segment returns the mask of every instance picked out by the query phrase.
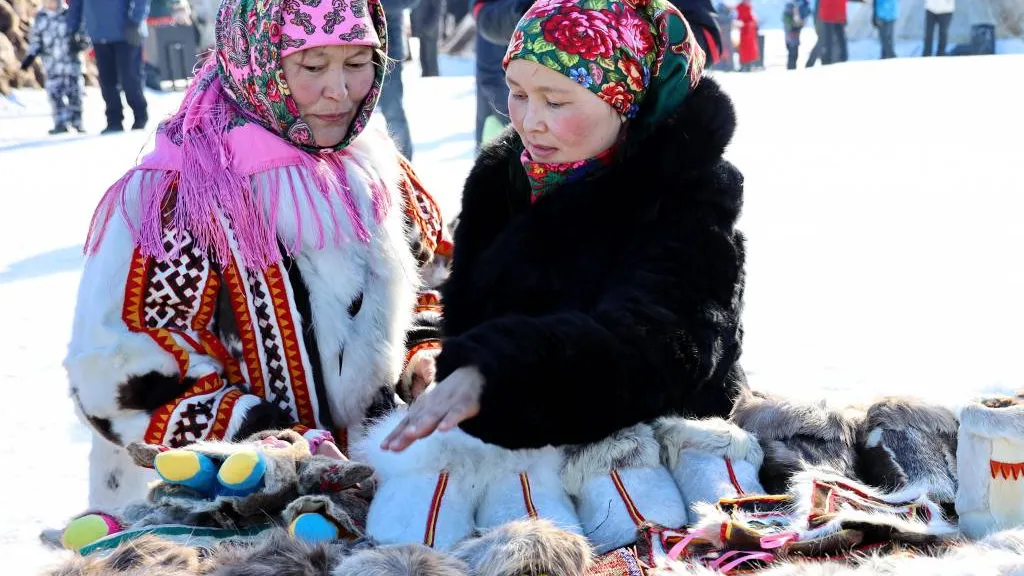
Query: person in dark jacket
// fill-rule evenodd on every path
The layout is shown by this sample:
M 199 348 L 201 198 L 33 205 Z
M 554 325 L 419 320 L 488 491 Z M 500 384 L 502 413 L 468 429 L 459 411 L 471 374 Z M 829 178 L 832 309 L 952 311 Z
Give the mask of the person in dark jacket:
M 581 0 L 540 0 L 530 9 L 515 31 L 506 58 L 512 127 L 482 150 L 464 188 L 461 213 L 455 233 L 451 276 L 442 288 L 444 341 L 436 363 L 438 383 L 415 401 L 381 448 L 398 452 L 436 430 L 461 429 L 483 441 L 511 449 L 594 442 L 628 426 L 672 413 L 696 417 L 727 416 L 746 381 L 739 364 L 744 273 L 744 238 L 735 227 L 742 203 L 743 177 L 722 155 L 736 127 L 732 102 L 712 79 L 700 77 L 705 59 L 678 11 L 665 0 L 637 6 L 618 0 L 600 0 L 601 10 L 580 9 Z
M 389 131 L 400 153 L 411 161 L 413 154 L 413 145 L 407 117 L 404 108 L 404 88 L 402 80 L 403 63 L 408 55 L 408 45 L 403 30 L 405 11 L 416 7 L 420 0 L 380 0 L 386 15 L 386 24 L 389 31 L 389 40 L 387 50 L 387 55 L 391 61 L 391 65 L 386 73 L 379 103 L 380 109 L 386 120 Z
M 476 95 L 476 103 L 475 139 L 477 150 L 482 146 L 494 130 L 485 130 L 492 126 L 499 128 L 508 124 L 508 88 L 505 83 L 502 61 L 515 27 L 519 20 L 532 4 L 532 0 L 476 0 L 472 5 L 472 11 L 476 21 L 475 53 L 476 59 L 475 77 Z
M 70 0 L 67 16 L 68 42 L 80 31 L 84 17 L 84 27 L 93 44 L 98 70 L 101 93 L 105 102 L 107 125 L 103 133 L 123 132 L 123 107 L 121 99 L 122 90 L 134 116 L 132 130 L 144 129 L 148 122 L 147 102 L 143 91 L 144 79 L 142 52 L 143 39 L 149 34 L 145 22 L 149 9 L 149 0 Z

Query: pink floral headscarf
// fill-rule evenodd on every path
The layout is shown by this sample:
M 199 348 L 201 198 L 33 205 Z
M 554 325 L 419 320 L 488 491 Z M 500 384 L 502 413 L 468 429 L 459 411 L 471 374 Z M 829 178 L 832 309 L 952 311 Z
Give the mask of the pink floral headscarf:
M 378 0 L 223 0 L 217 19 L 217 58 L 221 80 L 226 90 L 249 117 L 301 147 L 311 150 L 317 149 L 311 130 L 301 118 L 284 76 L 282 61 L 284 57 L 299 50 L 328 45 L 352 45 L 375 46 L 386 52 L 387 33 L 383 10 Z M 349 135 L 332 149 L 343 149 L 363 130 L 378 100 L 384 75 L 383 63 L 378 63 L 375 81 L 350 129 Z

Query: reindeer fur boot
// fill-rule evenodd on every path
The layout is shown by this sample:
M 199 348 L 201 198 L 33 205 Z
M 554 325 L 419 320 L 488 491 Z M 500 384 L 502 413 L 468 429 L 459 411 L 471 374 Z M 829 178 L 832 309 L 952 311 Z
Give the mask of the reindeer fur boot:
M 764 453 L 764 457 L 759 476 L 762 486 L 771 494 L 781 494 L 786 492 L 792 477 L 806 468 L 827 469 L 837 474 L 851 478 L 856 477 L 856 462 L 855 443 L 863 413 L 854 409 L 839 410 L 828 406 L 823 402 L 813 404 L 793 402 L 758 392 L 745 392 L 736 400 L 730 420 L 756 437 Z
M 756 438 L 737 426 L 719 418 L 692 420 L 679 417 L 664 417 L 655 421 L 653 427 L 661 447 L 663 461 L 670 471 L 691 510 L 698 503 L 717 504 L 721 498 L 735 498 L 750 494 L 763 494 L 764 490 L 758 479 L 758 473 L 764 456 Z
M 956 474 L 956 454 L 958 422 L 954 414 L 945 408 L 906 398 L 886 398 L 869 407 L 859 433 L 857 465 L 860 479 L 869 484 L 887 491 L 895 491 L 913 486 L 926 491 L 930 499 L 941 504 L 952 506 L 955 500 L 957 487 Z
M 956 505 L 961 530 L 970 537 L 979 538 L 998 530 L 1024 525 L 1024 403 L 1015 398 L 1001 398 L 969 403 L 961 412 L 957 452 L 958 486 Z
M 446 432 L 437 432 L 414 443 L 400 453 L 380 449 L 382 441 L 404 417 L 404 410 L 396 410 L 370 426 L 365 437 L 355 445 L 354 455 L 374 467 L 378 482 L 376 495 L 371 504 L 367 521 L 367 534 L 380 544 L 421 544 L 440 550 L 447 550 L 460 541 L 472 535 L 475 527 L 475 512 L 485 487 L 486 471 L 483 467 L 487 461 L 488 445 L 456 428 Z
M 580 523 L 573 504 L 562 483 L 560 474 L 565 460 L 564 452 L 561 448 L 550 447 L 526 450 L 509 450 L 494 446 L 488 446 L 488 461 L 485 468 L 488 476 L 484 493 L 476 511 L 476 525 L 479 530 L 492 529 L 511 521 L 530 518 L 544 518 L 563 530 L 582 534 Z
M 561 529 L 545 519 L 536 519 L 509 523 L 464 542 L 454 549 L 452 555 L 469 565 L 472 576 L 520 576 L 525 575 L 584 576 L 591 563 L 592 551 L 586 539 L 579 535 Z
M 602 441 L 569 450 L 562 476 L 565 487 L 576 502 L 584 533 L 600 554 L 635 542 L 639 528 L 649 522 L 668 528 L 678 528 L 686 525 L 688 520 L 686 505 L 670 472 L 661 463 L 659 446 L 650 425 L 640 424 L 619 431 Z

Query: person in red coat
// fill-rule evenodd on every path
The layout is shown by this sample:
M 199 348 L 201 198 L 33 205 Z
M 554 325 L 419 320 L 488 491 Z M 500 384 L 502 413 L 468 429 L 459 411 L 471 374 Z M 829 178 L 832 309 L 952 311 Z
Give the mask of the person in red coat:
M 758 22 L 756 16 L 753 11 L 751 0 L 744 0 L 737 5 L 737 18 L 741 24 L 741 28 L 739 48 L 741 71 L 749 71 L 753 65 L 760 60 L 758 36 Z
M 819 0 L 819 8 L 818 17 L 823 22 L 824 44 L 825 49 L 823 59 L 823 64 L 828 64 L 847 61 L 848 57 L 847 41 L 845 28 L 847 21 L 847 0 Z

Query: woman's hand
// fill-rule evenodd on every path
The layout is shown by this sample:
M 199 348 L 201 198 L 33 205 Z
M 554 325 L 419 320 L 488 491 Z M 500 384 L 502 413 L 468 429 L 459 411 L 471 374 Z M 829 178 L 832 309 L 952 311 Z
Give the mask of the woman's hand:
M 479 401 L 484 383 L 483 376 L 476 367 L 464 367 L 457 370 L 444 380 L 418 398 L 410 407 L 405 417 L 381 444 L 381 449 L 400 452 L 417 440 L 428 436 L 437 430 L 446 431 L 456 427 L 459 423 L 476 415 L 480 409 Z
M 410 395 L 413 400 L 419 398 L 434 381 L 436 376 L 436 364 L 434 356 L 421 356 L 416 359 L 416 363 L 412 369 L 412 379 L 410 387 Z

